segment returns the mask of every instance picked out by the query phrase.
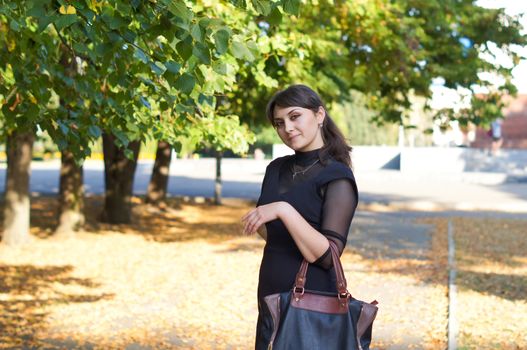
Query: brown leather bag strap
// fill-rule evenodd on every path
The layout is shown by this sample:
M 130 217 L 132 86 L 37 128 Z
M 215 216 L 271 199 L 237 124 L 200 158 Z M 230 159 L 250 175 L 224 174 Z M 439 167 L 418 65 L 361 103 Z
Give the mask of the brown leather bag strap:
M 339 294 L 348 294 L 347 288 L 347 284 L 344 273 L 342 265 L 340 259 L 338 249 L 336 245 L 332 240 L 328 240 L 331 253 L 332 257 L 333 265 L 335 270 L 336 276 L 336 284 L 337 290 Z M 295 282 L 294 289 L 304 289 L 306 281 L 307 270 L 309 263 L 304 258 L 302 262 L 296 277 Z
M 347 283 L 340 258 L 340 255 L 336 243 L 328 239 L 330 245 L 332 257 L 333 264 L 335 271 L 337 284 L 336 286 L 339 294 L 348 294 L 347 287 Z
M 305 286 L 307 272 L 308 264 L 307 260 L 303 259 L 299 270 L 296 276 L 295 284 L 295 288 L 302 288 L 302 290 Z

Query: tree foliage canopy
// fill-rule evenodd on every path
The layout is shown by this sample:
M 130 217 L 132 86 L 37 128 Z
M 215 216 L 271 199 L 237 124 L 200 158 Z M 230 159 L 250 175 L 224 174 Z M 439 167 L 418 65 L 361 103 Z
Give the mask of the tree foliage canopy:
M 198 119 L 208 127 L 197 127 L 208 137 L 216 132 L 216 124 L 227 146 L 244 150 L 237 141 L 240 137 L 237 132 L 234 140 L 223 132 L 226 123 L 233 127 L 236 123 L 225 121 L 214 123 L 203 122 L 217 118 L 215 104 L 216 95 L 232 88 L 239 66 L 252 62 L 259 52 L 252 39 L 259 33 L 242 23 L 222 20 L 219 14 L 236 18 L 237 14 L 251 8 L 258 13 L 267 14 L 279 6 L 285 11 L 298 11 L 298 0 L 269 1 L 263 0 L 221 2 L 210 1 L 134 0 L 28 0 L 24 1 L 0 1 L 0 93 L 5 130 L 41 128 L 49 133 L 61 148 L 69 147 L 81 158 L 89 154 L 89 143 L 100 136 L 103 130 L 113 133 L 121 145 L 126 146 L 129 141 L 150 136 L 177 144 L 177 139 L 195 128 Z M 243 127 L 239 132 L 249 136 Z
M 203 0 L 185 1 L 163 0 L 38 0 L 12 1 L 0 0 L 0 100 L 5 131 L 21 128 L 46 130 L 61 148 L 71 148 L 80 159 L 89 154 L 89 143 L 106 131 L 114 134 L 121 145 L 126 146 L 129 141 L 149 137 L 167 140 L 178 147 L 178 139 L 207 140 L 217 148 L 228 147 L 243 152 L 252 136 L 248 129 L 239 126 L 239 120 L 250 125 L 262 123 L 265 103 L 274 91 L 292 83 L 305 83 L 320 92 L 327 103 L 351 98 L 350 89 L 364 93 L 369 107 L 378 111 L 377 120 L 402 123 L 412 95 L 431 97 L 430 87 L 434 79 L 442 78 L 446 87 L 474 90 L 476 85 L 490 88 L 484 99 L 474 97 L 471 109 L 457 113 L 442 110 L 443 116 L 463 122 L 485 123 L 498 116 L 502 95 L 516 92 L 511 80 L 512 67 L 491 63 L 481 57 L 482 53 L 494 54 L 494 47 L 503 50 L 515 64 L 520 58 L 514 51 L 514 45 L 525 45 L 526 41 L 517 18 L 506 15 L 503 9 L 483 9 L 470 0 L 395 0 L 344 1 L 322 0 L 303 2 L 296 0 L 239 0 L 223 1 Z M 504 84 L 497 88 L 483 78 L 484 71 L 503 78 Z
M 406 124 L 405 113 L 411 105 L 411 96 L 432 97 L 431 86 L 436 79 L 444 80 L 444 87 L 474 92 L 486 86 L 490 92 L 483 98 L 473 93 L 472 107 L 459 113 L 449 110 L 447 118 L 456 119 L 465 124 L 469 121 L 479 124 L 488 122 L 500 114 L 502 94 L 514 94 L 516 90 L 511 81 L 513 65 L 502 65 L 486 61 L 481 54 L 495 55 L 496 49 L 501 49 L 515 65 L 521 58 L 514 49 L 517 45 L 526 45 L 526 37 L 520 33 L 522 29 L 517 17 L 508 16 L 503 9 L 488 9 L 477 6 L 473 0 L 454 1 L 432 0 L 381 0 L 345 1 L 317 0 L 301 6 L 298 16 L 283 16 L 278 8 L 270 16 L 254 18 L 264 33 L 256 40 L 263 53 L 256 66 L 263 68 L 255 73 L 253 68 L 242 70 L 231 97 L 231 108 L 245 120 L 258 123 L 265 120 L 263 113 L 265 102 L 276 88 L 282 88 L 292 83 L 306 83 L 319 91 L 327 103 L 352 98 L 351 89 L 366 94 L 368 107 L 377 112 L 376 121 Z M 495 87 L 482 73 L 494 74 L 505 82 L 500 86 Z M 266 78 L 267 84 L 262 84 L 262 75 Z

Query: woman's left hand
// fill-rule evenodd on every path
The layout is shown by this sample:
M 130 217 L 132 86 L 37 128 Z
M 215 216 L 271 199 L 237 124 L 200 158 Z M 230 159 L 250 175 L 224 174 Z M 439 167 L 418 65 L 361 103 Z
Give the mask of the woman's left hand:
M 280 211 L 284 209 L 285 202 L 273 202 L 273 203 L 262 205 L 253 209 L 246 214 L 242 218 L 242 222 L 244 222 L 244 228 L 242 232 L 244 235 L 248 235 L 256 233 L 256 232 L 261 225 L 279 218 Z

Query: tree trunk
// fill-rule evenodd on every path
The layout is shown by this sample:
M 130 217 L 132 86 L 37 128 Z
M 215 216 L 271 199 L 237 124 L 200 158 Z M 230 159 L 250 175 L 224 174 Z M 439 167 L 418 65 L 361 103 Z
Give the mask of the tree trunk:
M 215 189 L 214 202 L 217 206 L 222 204 L 222 189 L 221 170 L 222 152 L 217 152 L 216 157 L 216 170 Z
M 100 217 L 101 221 L 114 224 L 131 223 L 131 199 L 133 192 L 133 182 L 140 146 L 140 141 L 134 141 L 129 143 L 128 147 L 133 153 L 133 160 L 126 158 L 123 148 L 117 147 L 114 142 L 115 136 L 105 133 L 103 136 L 103 149 L 105 169 L 105 198 L 104 207 Z
M 59 194 L 59 223 L 55 231 L 55 235 L 62 236 L 67 236 L 71 235 L 83 225 L 85 220 L 83 209 L 84 205 L 83 172 L 82 166 L 78 166 L 75 162 L 73 154 L 67 150 L 61 151 L 61 164 Z M 77 68 L 76 59 L 71 52 L 66 46 L 61 44 L 60 48 L 62 52 L 60 62 L 64 68 L 65 75 L 75 80 Z M 68 118 L 70 118 L 69 107 L 67 103 L 68 97 L 60 96 L 60 102 L 61 106 L 68 111 Z
M 16 245 L 25 243 L 29 241 L 31 237 L 29 232 L 30 220 L 30 205 L 29 190 L 30 168 L 34 138 L 33 132 L 19 132 L 15 131 L 7 137 L 7 169 L 5 191 L 4 230 L 2 238 L 3 243 L 9 245 Z
M 70 151 L 62 150 L 60 177 L 59 202 L 59 224 L 55 232 L 56 235 L 71 235 L 84 225 L 85 217 L 83 212 L 84 204 L 83 168 L 75 163 L 74 156 Z
M 147 192 L 146 202 L 155 205 L 160 205 L 166 198 L 167 189 L 172 151 L 172 148 L 170 144 L 164 141 L 159 141 L 154 165 L 150 181 Z

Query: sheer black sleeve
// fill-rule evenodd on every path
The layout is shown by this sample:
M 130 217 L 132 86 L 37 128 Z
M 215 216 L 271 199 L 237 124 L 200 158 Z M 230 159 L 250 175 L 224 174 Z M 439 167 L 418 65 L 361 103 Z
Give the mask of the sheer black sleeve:
M 350 169 L 339 169 L 328 177 L 321 185 L 320 189 L 324 198 L 322 211 L 321 233 L 334 242 L 335 242 L 341 255 L 346 244 L 348 234 L 350 227 L 358 202 L 358 192 L 354 178 Z M 326 252 L 313 263 L 329 270 L 333 265 L 329 247 Z

